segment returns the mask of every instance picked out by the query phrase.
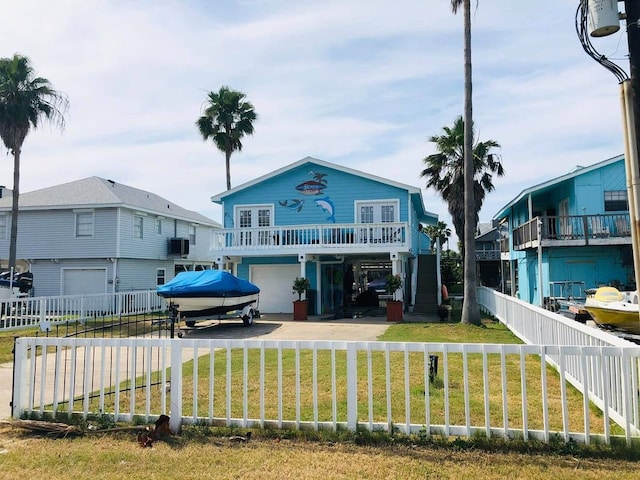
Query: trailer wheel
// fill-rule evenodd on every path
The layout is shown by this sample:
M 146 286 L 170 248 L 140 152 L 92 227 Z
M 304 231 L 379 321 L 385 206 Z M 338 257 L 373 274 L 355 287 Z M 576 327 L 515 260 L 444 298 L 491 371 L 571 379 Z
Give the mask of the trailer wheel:
M 244 326 L 253 326 L 254 312 L 251 308 L 246 314 L 242 316 L 242 318 Z

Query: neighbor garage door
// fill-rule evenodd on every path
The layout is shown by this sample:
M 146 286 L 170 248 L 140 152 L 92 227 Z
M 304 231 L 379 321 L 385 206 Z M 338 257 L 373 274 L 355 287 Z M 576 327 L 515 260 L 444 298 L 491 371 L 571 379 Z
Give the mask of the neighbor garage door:
M 63 295 L 75 295 L 102 294 L 106 293 L 106 269 L 76 269 L 63 269 L 63 286 L 62 291 Z
M 293 313 L 293 306 L 292 302 L 297 299 L 297 294 L 292 293 L 292 287 L 294 279 L 300 275 L 300 266 L 297 264 L 293 265 L 262 265 L 250 267 L 251 282 L 260 287 L 259 308 L 260 311 L 266 313 Z

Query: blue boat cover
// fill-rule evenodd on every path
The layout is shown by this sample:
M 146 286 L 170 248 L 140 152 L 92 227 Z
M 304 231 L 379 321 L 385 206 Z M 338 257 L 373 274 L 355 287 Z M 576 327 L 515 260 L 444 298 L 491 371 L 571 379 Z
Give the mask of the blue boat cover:
M 219 270 L 205 270 L 203 271 L 195 271 L 181 272 L 169 282 L 157 288 L 157 294 L 163 297 L 177 298 L 182 297 L 235 297 L 259 293 L 260 289 L 257 286 L 246 280 L 238 278 L 228 272 Z

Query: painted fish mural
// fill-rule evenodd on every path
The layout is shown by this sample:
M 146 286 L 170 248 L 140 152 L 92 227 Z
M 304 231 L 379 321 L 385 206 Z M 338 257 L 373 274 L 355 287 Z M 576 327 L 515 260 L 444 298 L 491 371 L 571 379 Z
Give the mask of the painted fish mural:
M 329 215 L 326 220 L 330 220 L 332 223 L 336 223 L 335 216 L 335 208 L 333 203 L 329 197 L 325 197 L 318 199 L 313 199 L 317 206 L 321 207 L 323 211 Z
M 279 204 L 284 207 L 294 210 L 297 210 L 297 212 L 300 212 L 304 204 L 305 200 L 303 199 L 292 199 L 290 204 L 288 200 L 280 201 L 279 200 Z
M 327 186 L 327 184 L 316 181 L 310 180 L 299 184 L 294 188 L 304 195 L 320 195 Z

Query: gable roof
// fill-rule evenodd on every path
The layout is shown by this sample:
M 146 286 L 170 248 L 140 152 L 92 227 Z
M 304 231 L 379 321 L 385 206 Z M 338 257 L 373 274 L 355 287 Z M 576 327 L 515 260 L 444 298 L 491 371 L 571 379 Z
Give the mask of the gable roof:
M 216 227 L 220 227 L 219 223 L 199 213 L 185 209 L 155 194 L 95 176 L 21 194 L 19 198 L 19 210 L 67 209 L 72 208 L 90 208 L 125 207 L 145 212 Z M 12 205 L 12 197 L 4 197 L 0 199 L 0 211 L 9 210 Z
M 300 160 L 285 166 L 226 191 L 218 194 L 211 197 L 211 201 L 215 203 L 222 203 L 225 197 L 258 184 L 306 164 L 311 163 L 353 175 L 359 176 L 364 178 L 392 186 L 405 190 L 410 194 L 412 202 L 420 220 L 424 222 L 437 222 L 438 215 L 424 209 L 424 202 L 420 188 L 394 181 L 347 167 L 308 156 Z
M 618 156 L 607 159 L 586 167 L 577 165 L 571 172 L 534 186 L 525 189 L 517 196 L 503 207 L 494 215 L 493 219 L 498 220 L 506 216 L 509 209 L 531 194 L 538 193 L 551 188 L 561 183 L 576 177 L 615 163 L 624 160 L 624 155 L 618 155 Z

